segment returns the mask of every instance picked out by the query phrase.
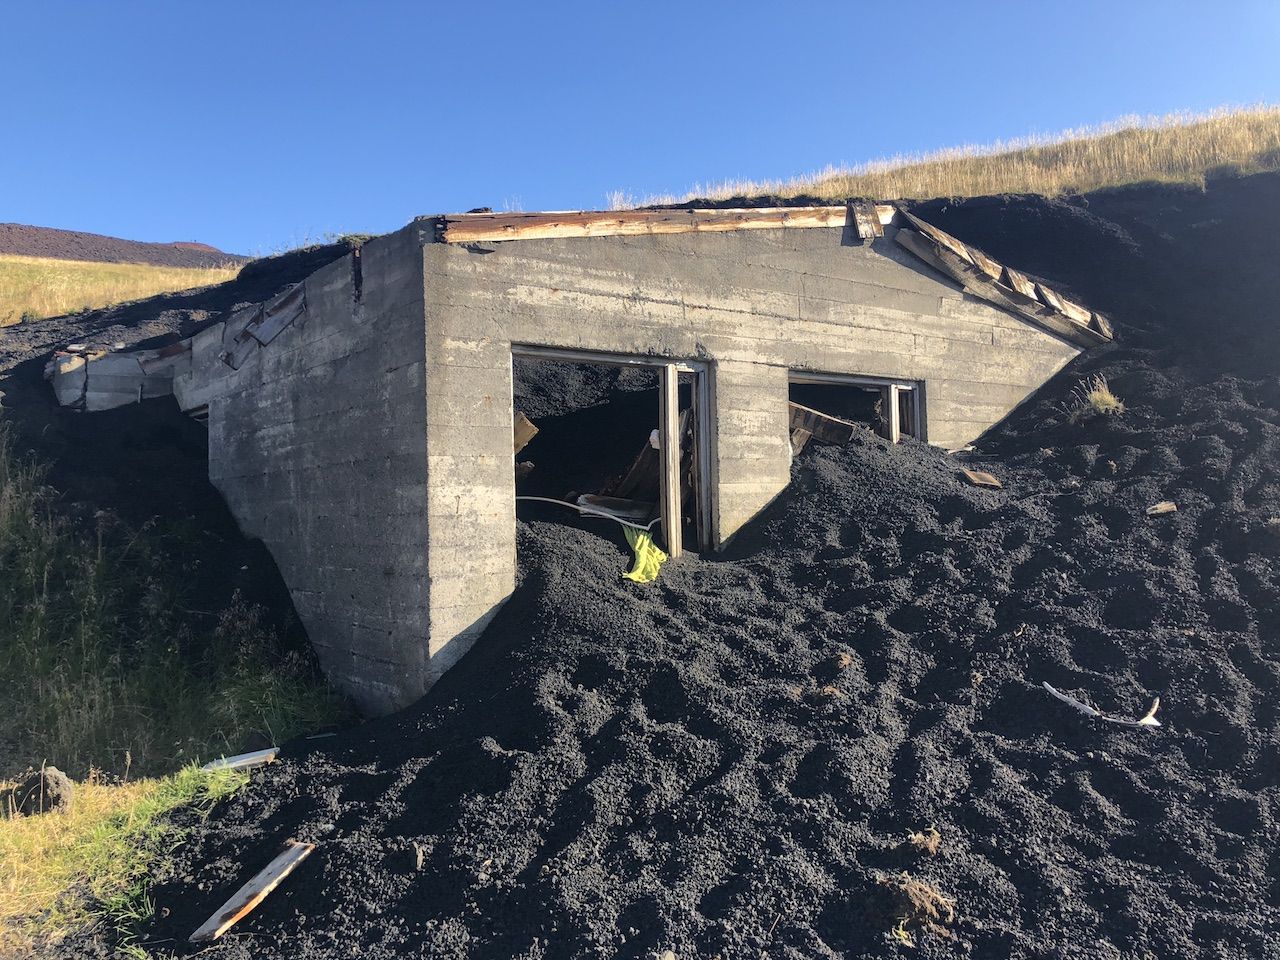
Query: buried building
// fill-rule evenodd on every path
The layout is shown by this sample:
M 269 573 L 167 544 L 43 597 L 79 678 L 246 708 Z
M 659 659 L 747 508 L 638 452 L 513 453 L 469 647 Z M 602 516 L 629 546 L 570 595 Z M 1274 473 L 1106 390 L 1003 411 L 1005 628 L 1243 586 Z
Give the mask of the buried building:
M 515 428 L 529 429 L 513 406 L 513 358 L 651 367 L 659 396 L 651 469 L 664 540 L 674 553 L 685 540 L 711 550 L 724 543 L 787 485 L 794 442 L 845 422 L 817 414 L 824 392 L 855 387 L 886 436 L 909 434 L 946 447 L 962 447 L 1003 417 L 1079 352 L 1112 336 L 1105 319 L 893 206 L 849 206 L 544 214 L 470 214 L 422 218 L 323 268 L 272 302 L 250 306 L 166 348 L 126 353 L 80 349 L 56 354 L 48 370 L 60 402 L 92 411 L 171 392 L 184 411 L 208 421 L 209 474 L 247 536 L 260 538 L 273 554 L 328 676 L 371 712 L 385 712 L 417 698 L 466 651 L 515 586 Z

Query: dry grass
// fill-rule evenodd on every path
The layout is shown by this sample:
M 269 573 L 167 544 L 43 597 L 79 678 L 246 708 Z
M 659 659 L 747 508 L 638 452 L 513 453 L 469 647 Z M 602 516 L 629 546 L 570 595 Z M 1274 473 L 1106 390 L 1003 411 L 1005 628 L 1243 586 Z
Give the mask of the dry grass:
M 1070 422 L 1075 423 L 1093 415 L 1102 416 L 1116 416 L 1124 413 L 1125 407 L 1124 402 L 1112 392 L 1105 377 L 1100 374 L 1080 382 L 1072 392 L 1073 401 L 1069 413 Z
M 1280 107 L 1263 105 L 1197 114 L 1176 114 L 1160 117 L 1126 117 L 1103 125 L 990 144 L 953 147 L 928 154 L 898 156 L 848 167 L 831 167 L 810 175 L 775 181 L 730 180 L 697 186 L 682 196 L 661 196 L 638 199 L 617 191 L 608 197 L 612 210 L 703 198 L 718 200 L 739 196 L 777 195 L 783 197 L 806 195 L 829 199 L 864 197 L 878 200 L 975 196 L 1005 193 L 1038 193 L 1050 196 L 1149 181 L 1203 184 L 1207 176 L 1221 169 L 1247 173 L 1280 169 Z
M 946 925 L 954 923 L 956 900 L 946 896 L 934 885 L 914 877 L 904 871 L 897 877 L 880 879 L 880 884 L 889 890 L 894 900 L 894 914 L 898 922 L 891 932 L 895 938 L 907 945 L 912 945 L 911 929 L 922 929 L 947 937 L 952 935 Z
M 932 856 L 937 854 L 941 846 L 941 834 L 933 825 L 924 830 L 909 832 L 907 838 L 909 844 L 917 850 L 924 852 Z
M 0 254 L 0 327 L 151 296 L 159 293 L 183 290 L 233 279 L 240 270 L 239 264 L 216 268 L 179 268 L 142 264 L 89 262 Z
M 178 807 L 192 805 L 205 810 L 240 787 L 246 777 L 234 771 L 202 772 L 193 766 L 163 779 L 114 784 L 103 783 L 95 775 L 77 785 L 71 808 L 64 813 L 0 820 L 0 956 L 12 956 L 46 951 L 63 938 L 99 921 L 111 924 L 125 932 L 151 913 L 146 881 L 152 864 L 182 838 L 167 821 L 167 815 Z

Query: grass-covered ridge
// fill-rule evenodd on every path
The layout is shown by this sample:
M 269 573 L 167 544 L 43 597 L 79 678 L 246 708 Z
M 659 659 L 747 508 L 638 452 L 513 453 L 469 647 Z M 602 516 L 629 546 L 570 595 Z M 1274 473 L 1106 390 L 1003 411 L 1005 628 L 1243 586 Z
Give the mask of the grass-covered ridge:
M 235 278 L 240 268 L 239 263 L 213 268 L 171 267 L 137 263 L 107 263 L 0 254 L 0 327 L 74 312 L 87 308 L 98 308 L 121 302 L 222 282 Z
M 1069 130 L 1053 135 L 950 148 L 924 155 L 891 157 L 849 167 L 831 167 L 813 174 L 777 181 L 730 180 L 697 186 L 682 196 L 635 198 L 619 192 L 609 197 L 614 208 L 692 200 L 771 195 L 786 197 L 803 195 L 840 200 L 852 197 L 889 199 L 979 196 L 1006 193 L 1035 193 L 1052 196 L 1151 181 L 1203 185 L 1205 178 L 1224 171 L 1242 174 L 1280 170 L 1280 105 L 1144 118 L 1131 116 L 1099 126 Z

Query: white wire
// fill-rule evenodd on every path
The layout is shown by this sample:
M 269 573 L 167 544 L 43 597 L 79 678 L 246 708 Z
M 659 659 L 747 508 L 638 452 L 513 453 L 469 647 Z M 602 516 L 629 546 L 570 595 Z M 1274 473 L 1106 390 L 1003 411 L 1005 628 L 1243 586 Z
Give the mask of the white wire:
M 660 516 L 655 518 L 645 525 L 641 525 L 624 520 L 610 513 L 585 506 L 574 504 L 566 501 L 536 496 L 516 496 L 515 500 L 538 501 L 565 506 L 583 513 L 591 514 L 613 520 L 625 526 L 648 532 L 653 524 L 661 520 Z

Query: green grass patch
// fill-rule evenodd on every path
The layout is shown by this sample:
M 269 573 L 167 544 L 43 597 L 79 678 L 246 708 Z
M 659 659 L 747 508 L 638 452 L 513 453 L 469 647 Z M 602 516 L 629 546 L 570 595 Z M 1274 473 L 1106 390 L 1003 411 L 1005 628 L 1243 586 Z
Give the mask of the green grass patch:
M 217 801 L 235 792 L 248 779 L 243 773 L 227 770 L 204 772 L 192 764 L 167 777 L 110 785 L 93 776 L 78 785 L 69 811 L 0 821 L 0 956 L 45 950 L 83 929 L 104 923 L 126 942 L 154 910 L 149 894 L 151 870 L 183 839 L 184 833 L 171 822 L 170 815 L 181 807 L 207 813 Z
M 183 566 L 176 557 L 200 546 L 149 526 L 136 530 L 102 512 L 86 523 L 73 523 L 59 512 L 55 493 L 44 485 L 41 466 L 16 454 L 4 424 L 0 422 L 0 688 L 9 692 L 0 734 L 0 774 L 48 762 L 79 778 L 96 768 L 117 776 L 165 774 L 187 763 L 238 751 L 254 731 L 275 743 L 345 716 L 344 702 L 323 682 L 308 651 L 286 649 L 258 609 L 230 596 L 215 620 L 201 628 L 183 608 Z

